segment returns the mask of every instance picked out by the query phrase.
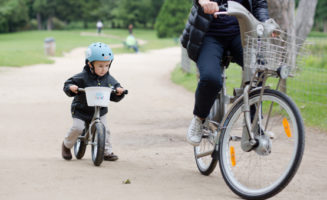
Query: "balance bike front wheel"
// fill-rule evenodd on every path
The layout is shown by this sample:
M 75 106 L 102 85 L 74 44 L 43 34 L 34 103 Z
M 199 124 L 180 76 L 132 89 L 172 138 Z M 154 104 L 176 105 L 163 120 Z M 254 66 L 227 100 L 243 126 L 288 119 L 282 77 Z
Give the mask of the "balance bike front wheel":
M 105 128 L 103 124 L 101 123 L 96 123 L 95 126 L 95 128 L 92 140 L 92 151 L 91 149 L 92 156 L 92 160 L 95 166 L 100 166 L 102 162 L 104 157 L 105 143 Z

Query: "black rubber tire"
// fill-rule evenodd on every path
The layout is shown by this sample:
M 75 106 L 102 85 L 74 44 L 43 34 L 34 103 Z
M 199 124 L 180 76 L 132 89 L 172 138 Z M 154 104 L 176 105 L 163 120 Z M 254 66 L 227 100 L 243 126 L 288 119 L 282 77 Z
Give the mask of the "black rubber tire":
M 206 169 L 202 169 L 200 166 L 198 159 L 197 160 L 195 156 L 195 159 L 198 169 L 202 175 L 208 176 L 213 172 L 217 165 L 218 159 L 214 158 L 213 157 L 210 163 L 208 168 Z M 196 155 L 196 150 L 195 148 L 197 147 L 194 147 L 194 155 Z
M 196 148 L 198 147 L 194 147 L 194 155 L 196 163 L 198 169 L 202 175 L 208 176 L 213 172 L 217 165 L 218 160 L 218 156 L 212 157 L 210 156 L 212 159 L 209 164 L 208 168 L 202 168 L 200 162 L 199 164 L 199 160 L 196 157 Z M 221 118 L 217 115 L 220 114 L 215 112 L 217 111 L 213 108 L 210 110 L 210 114 L 208 116 L 208 120 L 217 121 L 217 123 L 220 119 Z M 216 101 L 212 107 L 219 106 L 219 107 L 222 105 L 219 103 L 219 99 L 216 99 Z M 220 110 L 223 108 L 219 108 L 217 108 Z M 216 155 L 218 155 L 216 151 L 215 154 Z M 216 150 L 216 147 L 215 148 Z
M 87 143 L 83 140 L 78 139 L 74 145 L 74 154 L 77 160 L 78 159 L 82 159 L 84 157 L 87 146 Z M 83 130 L 82 136 L 86 135 L 85 134 L 85 130 Z
M 103 124 L 101 123 L 97 123 L 93 126 L 95 126 L 95 128 L 92 140 L 93 144 L 95 142 L 97 143 L 97 148 L 93 145 L 92 146 L 92 151 L 91 149 L 92 156 L 92 160 L 95 166 L 100 166 L 103 161 L 104 157 L 105 143 L 105 128 Z M 97 150 L 96 153 L 94 152 L 96 148 Z M 94 140 L 96 139 L 97 141 Z
M 305 137 L 303 121 L 299 111 L 295 104 L 289 97 L 282 93 L 278 91 L 269 89 L 265 89 L 264 95 L 269 95 L 277 97 L 283 101 L 287 104 L 294 114 L 298 130 L 298 146 L 295 157 L 294 161 L 288 173 L 285 177 L 281 182 L 281 183 L 269 191 L 265 193 L 254 196 L 255 195 L 250 195 L 241 191 L 231 182 L 226 174 L 226 170 L 223 163 L 222 163 L 224 159 L 220 159 L 220 167 L 221 173 L 226 183 L 233 192 L 242 198 L 247 199 L 266 199 L 271 197 L 275 195 L 284 189 L 292 179 L 296 173 L 300 165 L 303 155 L 305 143 Z M 224 127 L 227 127 L 229 121 L 238 108 L 240 108 L 243 104 L 243 100 L 237 104 L 229 114 L 224 123 Z M 256 96 L 261 95 L 259 90 L 250 94 L 249 101 Z M 220 136 L 220 144 L 222 144 L 226 129 L 225 128 Z M 219 154 L 220 158 L 222 158 L 223 150 L 222 152 L 223 145 L 220 145 L 219 150 Z

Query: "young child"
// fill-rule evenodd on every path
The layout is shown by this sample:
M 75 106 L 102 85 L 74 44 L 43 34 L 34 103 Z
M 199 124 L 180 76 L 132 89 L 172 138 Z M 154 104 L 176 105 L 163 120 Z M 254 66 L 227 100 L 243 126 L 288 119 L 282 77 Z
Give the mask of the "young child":
M 71 107 L 71 111 L 73 119 L 73 125 L 64 139 L 62 146 L 62 157 L 67 160 L 71 160 L 72 158 L 71 150 L 78 138 L 82 133 L 85 126 L 85 122 L 91 122 L 94 112 L 94 107 L 88 107 L 85 94 L 78 92 L 78 88 L 82 88 L 94 86 L 109 87 L 113 86 L 117 90 L 117 94 L 111 94 L 110 100 L 117 102 L 121 100 L 124 96 L 124 90 L 120 85 L 109 73 L 109 69 L 112 63 L 114 56 L 109 46 L 103 43 L 98 42 L 96 43 L 92 43 L 88 48 L 86 52 L 86 59 L 83 71 L 68 79 L 64 84 L 64 92 L 70 97 L 74 96 L 74 98 Z M 105 107 L 102 107 L 100 111 L 100 120 L 105 125 L 106 131 L 106 136 L 104 160 L 110 161 L 114 161 L 118 159 L 118 156 L 113 153 L 110 141 L 110 133 L 107 125 L 106 114 L 109 110 Z

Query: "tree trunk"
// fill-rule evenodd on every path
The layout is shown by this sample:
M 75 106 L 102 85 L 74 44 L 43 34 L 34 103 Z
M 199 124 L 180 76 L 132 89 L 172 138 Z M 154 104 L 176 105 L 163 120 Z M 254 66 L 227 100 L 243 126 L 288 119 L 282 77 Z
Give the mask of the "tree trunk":
M 294 0 L 268 0 L 269 12 L 271 17 L 275 19 L 282 29 L 293 36 L 298 36 L 303 40 L 291 41 L 293 43 L 297 42 L 297 44 L 301 44 L 305 40 L 307 36 L 310 32 L 312 28 L 314 20 L 315 11 L 318 0 L 300 0 L 297 12 L 296 19 L 295 18 L 295 4 Z M 286 92 L 286 80 L 283 80 L 281 84 L 281 91 Z M 288 58 L 291 59 L 291 63 L 294 67 L 295 63 L 295 56 Z M 294 51 L 294 49 L 290 49 L 289 51 Z
M 88 28 L 88 24 L 86 20 L 83 20 L 84 29 L 87 29 Z
M 296 21 L 296 35 L 299 37 L 303 40 L 305 40 L 307 36 L 310 32 L 314 23 L 314 18 L 317 2 L 318 4 L 318 0 L 300 0 L 299 5 L 297 10 Z
M 327 31 L 327 22 L 325 20 L 323 23 L 323 32 L 326 33 Z
M 281 29 L 287 32 L 289 32 L 289 30 L 294 29 L 294 13 L 295 7 L 294 0 L 267 0 L 268 4 L 269 12 L 270 17 L 274 19 L 280 25 Z
M 47 25 L 47 30 L 50 31 L 53 29 L 53 23 L 52 18 L 53 18 L 51 15 L 49 18 L 48 16 Z
M 295 4 L 294 0 L 268 0 L 269 13 L 271 18 L 275 19 L 275 20 L 280 26 L 282 30 L 293 36 L 295 36 Z M 280 90 L 285 93 L 287 92 L 287 87 L 286 80 L 281 80 Z M 295 65 L 295 58 L 291 57 L 291 61 L 292 65 Z
M 38 12 L 36 16 L 38 25 L 38 30 L 42 30 L 42 20 L 40 12 L 39 14 Z

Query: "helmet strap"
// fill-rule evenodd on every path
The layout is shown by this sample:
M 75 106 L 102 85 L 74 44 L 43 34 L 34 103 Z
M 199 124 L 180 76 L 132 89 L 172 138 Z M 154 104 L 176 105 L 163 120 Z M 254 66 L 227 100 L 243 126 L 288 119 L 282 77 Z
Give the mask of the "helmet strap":
M 94 72 L 94 66 L 92 62 L 88 62 L 88 66 L 90 67 L 90 70 L 93 74 Z
M 113 60 L 110 61 L 109 70 L 112 64 Z

